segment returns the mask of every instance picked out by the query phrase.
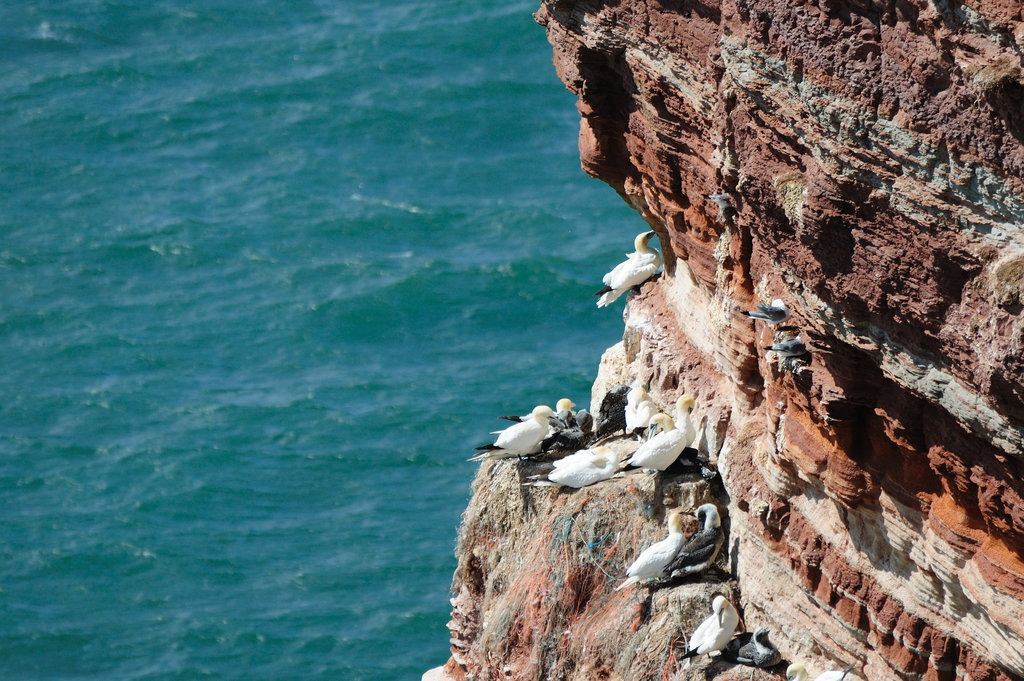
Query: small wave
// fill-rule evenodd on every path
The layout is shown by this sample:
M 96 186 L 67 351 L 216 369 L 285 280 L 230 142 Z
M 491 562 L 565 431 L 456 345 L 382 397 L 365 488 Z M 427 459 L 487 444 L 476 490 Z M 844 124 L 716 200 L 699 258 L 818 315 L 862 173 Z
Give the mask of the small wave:
M 427 214 L 431 211 L 411 203 L 399 201 L 394 201 L 373 197 L 368 197 L 358 193 L 354 193 L 349 196 L 353 201 L 386 207 L 412 214 Z
M 53 31 L 50 23 L 46 21 L 42 21 L 39 25 L 35 34 L 34 37 L 41 40 L 59 40 Z

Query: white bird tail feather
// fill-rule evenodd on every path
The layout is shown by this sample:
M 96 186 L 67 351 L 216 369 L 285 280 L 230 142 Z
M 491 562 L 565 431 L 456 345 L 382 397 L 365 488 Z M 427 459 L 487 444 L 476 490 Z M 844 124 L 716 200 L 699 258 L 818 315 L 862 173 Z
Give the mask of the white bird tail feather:
M 599 299 L 597 303 L 597 307 L 604 307 L 609 305 L 617 299 L 621 295 L 622 291 L 613 290 L 603 294 Z
M 627 587 L 640 581 L 640 578 L 634 576 L 627 579 L 613 590 L 617 591 L 623 589 Z

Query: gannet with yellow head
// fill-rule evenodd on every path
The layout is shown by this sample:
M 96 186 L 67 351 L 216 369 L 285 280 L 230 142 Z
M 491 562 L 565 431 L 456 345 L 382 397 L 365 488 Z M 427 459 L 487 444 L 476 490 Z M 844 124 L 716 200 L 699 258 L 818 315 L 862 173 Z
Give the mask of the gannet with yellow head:
M 533 454 L 540 452 L 541 448 L 541 443 L 550 430 L 549 418 L 555 416 L 555 412 L 547 405 L 538 405 L 532 411 L 529 419 L 511 426 L 497 433 L 498 437 L 493 444 L 485 445 L 476 448 L 480 453 L 469 460 L 473 461 L 508 458 Z
M 626 463 L 626 467 L 637 467 L 652 471 L 663 471 L 671 465 L 693 438 L 684 431 L 676 428 L 670 416 L 660 412 L 651 419 L 650 426 L 652 432 L 657 426 L 660 430 L 637 449 Z
M 648 244 L 656 232 L 650 231 L 637 235 L 634 241 L 635 251 L 627 255 L 627 259 L 618 265 L 603 277 L 604 287 L 593 295 L 600 296 L 596 306 L 603 307 L 612 303 L 623 293 L 633 287 L 641 284 L 653 276 L 661 265 L 661 255 Z
M 717 507 L 710 502 L 696 508 L 696 516 L 700 526 L 686 541 L 666 569 L 666 573 L 672 578 L 679 578 L 703 572 L 715 561 L 724 541 L 724 534 L 721 527 L 721 520 Z
M 649 397 L 647 391 L 641 386 L 637 385 L 628 392 L 625 413 L 627 433 L 635 433 L 648 427 L 651 419 L 658 411 L 657 407 Z
M 734 633 L 739 621 L 738 613 L 729 601 L 723 595 L 716 595 L 712 602 L 713 613 L 703 621 L 695 630 L 689 641 L 689 650 L 683 657 L 688 658 L 693 656 L 722 650 Z
M 697 434 L 691 418 L 691 414 L 695 406 L 695 400 L 693 396 L 687 393 L 682 396 L 677 400 L 674 420 L 676 427 L 684 432 L 685 447 L 693 446 L 693 442 L 696 440 Z
M 644 550 L 626 570 L 627 579 L 614 590 L 618 591 L 642 580 L 657 578 L 665 576 L 665 570 L 677 553 L 684 541 L 682 515 L 678 512 L 672 512 L 668 518 L 668 536 Z

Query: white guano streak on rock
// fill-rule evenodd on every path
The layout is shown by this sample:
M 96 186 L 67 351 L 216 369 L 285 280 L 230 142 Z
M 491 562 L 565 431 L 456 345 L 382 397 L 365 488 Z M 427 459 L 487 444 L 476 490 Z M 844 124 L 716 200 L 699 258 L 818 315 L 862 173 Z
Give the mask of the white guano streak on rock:
M 876 112 L 803 79 L 797 80 L 784 60 L 763 54 L 734 39 L 723 37 L 720 46 L 727 73 L 735 84 L 766 115 L 789 128 L 789 132 L 799 138 L 824 168 L 889 193 L 892 207 L 917 222 L 956 224 L 957 228 L 969 227 L 976 239 L 1001 245 L 1013 243 L 1024 248 L 1024 197 L 1012 192 L 998 174 L 978 163 L 962 161 L 944 147 L 937 147 L 894 121 L 878 117 Z

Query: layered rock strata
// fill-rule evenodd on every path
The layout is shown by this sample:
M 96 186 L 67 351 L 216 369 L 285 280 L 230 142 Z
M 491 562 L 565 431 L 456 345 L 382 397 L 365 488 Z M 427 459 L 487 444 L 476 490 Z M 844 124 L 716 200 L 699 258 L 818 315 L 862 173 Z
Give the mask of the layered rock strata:
M 806 660 L 812 671 L 854 663 L 862 679 L 1024 679 L 1024 19 L 1019 1 L 855 0 L 545 1 L 537 14 L 554 48 L 556 72 L 578 98 L 583 169 L 613 186 L 660 235 L 666 272 L 627 302 L 625 340 L 605 357 L 601 375 L 651 382 L 653 397 L 666 407 L 685 390 L 696 394 L 705 451 L 717 460 L 725 486 L 718 499 L 729 516 L 729 566 L 748 628 L 769 621 L 786 658 Z M 470 678 L 577 678 L 650 678 L 660 675 L 641 651 L 666 651 L 694 615 L 672 598 L 706 599 L 708 585 L 658 589 L 632 613 L 604 575 L 545 577 L 557 564 L 558 545 L 549 526 L 566 514 L 593 536 L 614 529 L 618 537 L 661 536 L 666 500 L 655 495 L 645 507 L 615 480 L 599 491 L 539 497 L 505 480 L 517 469 L 481 470 L 460 541 L 450 674 Z M 811 354 L 785 363 L 769 350 L 774 331 L 735 312 L 773 298 L 783 298 Z M 590 562 L 620 570 L 633 554 L 619 548 Z M 570 617 L 550 609 L 569 593 L 587 595 Z M 514 546 L 514 569 L 487 554 Z M 720 211 L 706 194 L 728 193 L 733 207 Z M 668 678 L 691 678 L 694 668 L 661 668 Z

